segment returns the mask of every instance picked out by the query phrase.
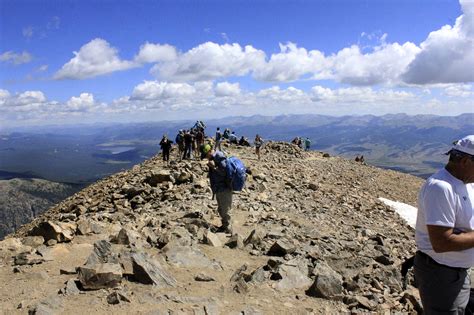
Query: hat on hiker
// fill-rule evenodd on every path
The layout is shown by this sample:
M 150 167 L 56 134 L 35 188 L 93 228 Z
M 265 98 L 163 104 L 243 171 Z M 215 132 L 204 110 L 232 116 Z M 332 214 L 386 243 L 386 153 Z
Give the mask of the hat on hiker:
M 454 142 L 453 141 L 453 145 L 451 149 L 447 154 L 451 153 L 453 150 L 467 154 L 474 156 L 474 135 L 469 135 L 467 136 Z
M 207 144 L 203 146 L 202 149 L 201 159 L 203 159 L 207 155 L 210 150 L 211 152 L 211 146 L 208 144 Z

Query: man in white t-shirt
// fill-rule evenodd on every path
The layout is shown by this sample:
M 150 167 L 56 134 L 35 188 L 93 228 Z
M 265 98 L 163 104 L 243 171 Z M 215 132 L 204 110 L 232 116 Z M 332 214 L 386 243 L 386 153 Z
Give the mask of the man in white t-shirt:
M 418 250 L 415 257 L 414 265 L 416 282 L 419 290 L 425 314 L 463 314 L 469 300 L 470 290 L 470 281 L 468 273 L 468 269 L 474 265 L 474 135 L 470 135 L 455 142 L 449 153 L 449 161 L 445 167 L 430 177 L 420 190 L 418 204 L 418 212 L 415 237 Z

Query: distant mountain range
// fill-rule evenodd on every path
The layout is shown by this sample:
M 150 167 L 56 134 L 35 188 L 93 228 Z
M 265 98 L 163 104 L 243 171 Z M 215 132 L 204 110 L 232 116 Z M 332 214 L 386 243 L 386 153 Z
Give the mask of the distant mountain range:
M 216 127 L 230 128 L 239 135 L 246 135 L 251 141 L 257 133 L 267 140 L 277 140 L 290 141 L 296 136 L 309 137 L 312 141 L 312 149 L 353 158 L 358 154 L 363 154 L 368 163 L 381 167 L 394 169 L 425 177 L 444 164 L 446 158 L 443 154 L 449 149 L 449 145 L 452 141 L 468 134 L 474 133 L 474 113 L 470 113 L 452 117 L 425 115 L 410 116 L 405 114 L 378 116 L 367 115 L 335 117 L 319 115 L 298 115 L 233 117 L 207 121 L 207 134 L 213 137 Z M 163 134 L 168 134 L 173 141 L 177 130 L 190 128 L 195 121 L 164 121 L 132 124 L 104 124 L 69 126 L 51 126 L 28 128 L 14 132 L 3 132 L 0 139 L 0 179 L 35 177 L 59 182 L 80 183 L 89 183 L 120 170 L 129 168 L 159 152 L 158 142 Z

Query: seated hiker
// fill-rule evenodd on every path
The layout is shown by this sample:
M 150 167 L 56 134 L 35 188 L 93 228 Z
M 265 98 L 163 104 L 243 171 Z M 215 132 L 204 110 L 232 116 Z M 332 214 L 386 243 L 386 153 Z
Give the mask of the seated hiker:
M 233 132 L 229 135 L 229 142 L 232 144 L 238 144 L 238 139 L 236 135 L 235 136 L 235 131 L 231 131 Z
M 229 139 L 230 133 L 230 129 L 228 128 L 227 127 L 224 131 L 223 138 L 225 139 Z
M 239 145 L 242 146 L 250 146 L 250 144 L 248 140 L 248 139 L 243 136 L 242 136 L 240 140 L 239 141 Z

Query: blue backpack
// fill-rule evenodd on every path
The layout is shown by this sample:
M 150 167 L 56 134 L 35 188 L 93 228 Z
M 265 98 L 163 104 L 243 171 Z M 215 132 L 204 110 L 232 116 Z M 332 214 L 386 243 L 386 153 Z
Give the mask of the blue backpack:
M 230 182 L 231 187 L 233 191 L 240 191 L 244 188 L 246 179 L 246 168 L 242 161 L 236 157 L 230 156 L 232 157 L 227 158 L 226 163 L 226 175 Z

